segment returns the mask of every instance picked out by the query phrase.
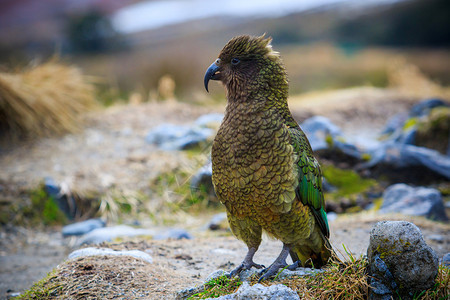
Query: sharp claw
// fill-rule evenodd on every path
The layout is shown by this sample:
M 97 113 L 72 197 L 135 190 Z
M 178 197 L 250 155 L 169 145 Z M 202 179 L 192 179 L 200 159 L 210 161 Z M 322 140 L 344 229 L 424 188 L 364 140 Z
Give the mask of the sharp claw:
M 275 274 L 271 274 L 272 272 L 267 272 L 259 278 L 258 283 L 259 283 L 277 274 L 277 272 L 273 272 Z
M 230 272 L 229 278 L 231 278 L 240 273 L 244 267 L 244 265 L 242 262 L 239 266 Z
M 299 266 L 300 268 L 301 262 L 300 260 L 297 261 L 287 267 L 288 270 L 293 271 L 297 269 Z
M 296 262 L 290 265 L 284 265 L 274 266 L 272 265 L 268 267 L 270 268 L 266 268 L 260 271 L 259 274 L 261 276 L 258 281 L 258 283 L 267 279 L 273 276 L 277 275 L 277 274 L 281 269 L 285 268 L 291 271 L 293 271 L 298 268 L 301 263 L 300 261 L 296 261 Z
M 249 263 L 242 262 L 237 268 L 236 268 L 230 272 L 229 277 L 230 278 L 231 278 L 245 270 L 249 270 L 253 267 L 257 268 L 258 269 L 265 268 L 264 265 L 257 264 L 253 262 Z
M 269 270 L 269 268 L 264 268 L 257 274 L 261 276 Z

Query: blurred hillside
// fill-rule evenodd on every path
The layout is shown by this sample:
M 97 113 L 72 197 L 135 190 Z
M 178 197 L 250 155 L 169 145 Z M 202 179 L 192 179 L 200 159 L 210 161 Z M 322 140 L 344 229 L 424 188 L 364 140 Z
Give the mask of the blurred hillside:
M 238 34 L 267 34 L 273 37 L 275 47 L 282 53 L 291 81 L 291 93 L 365 85 L 385 87 L 388 83 L 388 68 L 400 59 L 416 66 L 432 79 L 442 84 L 450 84 L 450 3 L 444 0 L 374 1 L 342 1 L 276 17 L 236 16 L 214 16 L 123 35 L 113 24 L 114 18 L 121 9 L 139 1 L 127 0 L 55 1 L 51 0 L 41 1 L 22 0 L 18 1 L 2 1 L 0 12 L 0 63 L 12 68 L 37 58 L 44 59 L 58 52 L 65 59 L 80 65 L 87 74 L 103 76 L 106 80 L 104 88 L 128 92 L 138 90 L 145 100 L 155 93 L 160 78 L 168 74 L 175 80 L 177 97 L 201 101 L 202 77 L 205 69 L 217 55 L 225 41 Z M 212 87 L 212 93 L 216 98 L 223 93 L 221 89 Z M 119 93 L 107 91 L 108 97 Z

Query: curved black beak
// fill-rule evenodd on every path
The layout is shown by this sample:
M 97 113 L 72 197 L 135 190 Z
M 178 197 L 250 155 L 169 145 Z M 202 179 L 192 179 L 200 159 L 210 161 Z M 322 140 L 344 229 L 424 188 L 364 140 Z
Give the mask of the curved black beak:
M 207 70 L 204 77 L 204 85 L 207 92 L 209 92 L 208 88 L 208 84 L 209 80 L 220 80 L 220 76 L 219 67 L 214 61 Z

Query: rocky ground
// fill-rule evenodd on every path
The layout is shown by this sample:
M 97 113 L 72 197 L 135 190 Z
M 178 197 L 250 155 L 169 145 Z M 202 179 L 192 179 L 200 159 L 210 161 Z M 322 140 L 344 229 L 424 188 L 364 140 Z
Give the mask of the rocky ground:
M 93 189 L 104 191 L 113 187 L 131 190 L 149 190 L 149 181 L 160 173 L 190 163 L 186 153 L 162 151 L 144 141 L 148 130 L 162 123 L 183 124 L 191 123 L 198 117 L 206 113 L 223 111 L 222 104 L 207 108 L 174 102 L 134 105 L 117 106 L 98 112 L 87 117 L 85 131 L 58 138 L 49 138 L 3 150 L 0 154 L 0 179 L 4 184 L 31 188 L 48 175 L 58 182 L 66 182 L 81 189 Z M 116 258 L 113 268 L 120 269 L 132 264 L 136 274 L 142 275 L 154 299 L 173 294 L 177 290 L 200 283 L 213 271 L 219 269 L 231 269 L 242 260 L 246 250 L 244 245 L 225 231 L 212 232 L 204 228 L 211 216 L 211 212 L 200 213 L 193 217 L 181 217 L 179 222 L 169 226 L 185 228 L 194 234 L 192 240 L 152 240 L 147 237 L 127 239 L 108 246 L 119 249 L 138 249 L 148 252 L 153 258 L 153 264 L 133 263 L 130 259 Z M 75 238 L 63 238 L 59 228 L 37 229 L 8 226 L 2 226 L 0 233 L 0 297 L 23 291 L 64 260 L 71 251 L 78 248 Z M 318 114 L 328 117 L 356 141 L 377 135 L 389 117 L 410 107 L 417 100 L 402 96 L 396 92 L 369 88 L 361 88 L 318 97 L 314 96 L 293 98 L 290 104 L 294 114 L 300 122 L 307 117 Z M 449 225 L 420 218 L 407 217 L 400 215 L 382 216 L 370 212 L 341 216 L 331 223 L 331 243 L 343 253 L 342 243 L 356 255 L 365 254 L 368 245 L 370 228 L 379 220 L 391 219 L 412 221 L 421 229 L 426 241 L 441 257 L 450 250 Z M 255 257 L 255 261 L 268 265 L 277 255 L 281 248 L 280 242 L 266 240 Z M 154 225 L 142 221 L 142 226 L 147 228 Z

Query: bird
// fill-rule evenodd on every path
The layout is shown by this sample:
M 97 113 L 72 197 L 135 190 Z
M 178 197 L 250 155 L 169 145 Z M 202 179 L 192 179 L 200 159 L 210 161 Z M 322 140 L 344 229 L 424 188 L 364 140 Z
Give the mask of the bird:
M 320 166 L 314 155 L 306 135 L 294 119 L 288 107 L 288 82 L 286 70 L 278 52 L 272 50 L 272 37 L 241 35 L 233 38 L 225 44 L 218 57 L 208 68 L 204 77 L 204 85 L 207 92 L 210 80 L 221 81 L 226 91 L 227 103 L 223 120 L 213 141 L 211 152 L 213 186 L 219 200 L 225 206 L 229 225 L 233 234 L 247 245 L 248 251 L 242 263 L 229 273 L 230 278 L 253 267 L 261 269 L 259 281 L 265 280 L 275 275 L 282 268 L 294 269 L 300 266 L 311 266 L 319 269 L 328 262 L 333 252 L 329 240 L 330 232 L 328 224 L 322 187 L 322 175 Z M 283 245 L 281 252 L 268 268 L 254 262 L 253 258 L 260 245 L 263 231 L 269 236 L 281 241 Z M 290 266 L 285 262 L 289 254 L 293 262 Z

